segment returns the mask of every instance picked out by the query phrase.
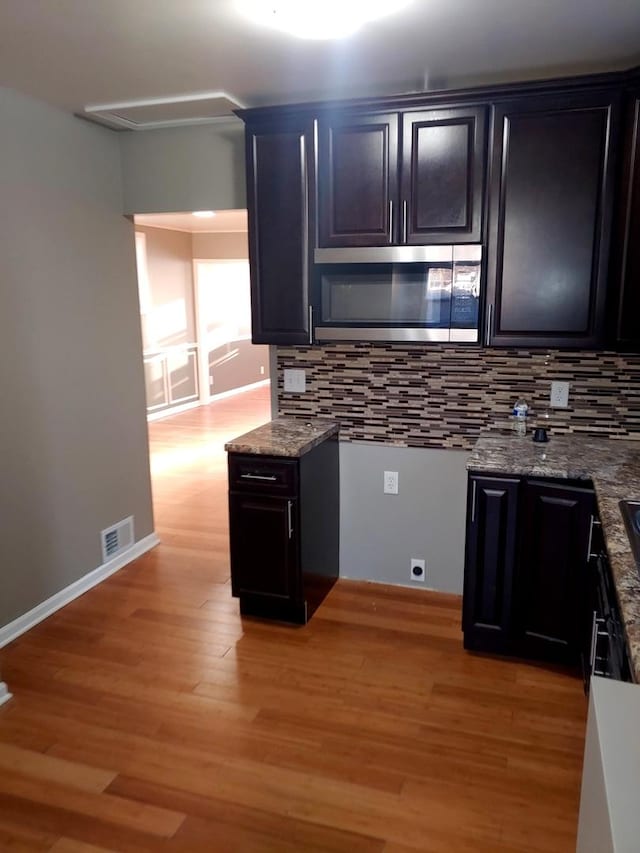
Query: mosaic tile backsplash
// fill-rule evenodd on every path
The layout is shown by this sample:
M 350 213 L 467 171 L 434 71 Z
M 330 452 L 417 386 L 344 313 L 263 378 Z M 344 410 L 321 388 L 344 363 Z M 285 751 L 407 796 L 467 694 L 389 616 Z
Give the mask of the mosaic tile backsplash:
M 510 412 L 517 398 L 524 398 L 533 412 L 527 423 L 532 427 L 540 424 L 549 428 L 549 434 L 574 433 L 640 440 L 640 354 L 629 355 L 607 352 L 546 350 L 505 350 L 442 346 L 407 346 L 399 344 L 341 343 L 319 347 L 277 348 L 279 413 L 300 417 L 321 417 L 339 421 L 341 440 L 366 440 L 404 446 L 470 449 L 482 430 L 510 428 Z M 306 370 L 306 393 L 300 394 L 283 393 L 283 369 L 300 367 Z M 549 409 L 549 396 L 551 380 L 569 381 L 569 409 Z

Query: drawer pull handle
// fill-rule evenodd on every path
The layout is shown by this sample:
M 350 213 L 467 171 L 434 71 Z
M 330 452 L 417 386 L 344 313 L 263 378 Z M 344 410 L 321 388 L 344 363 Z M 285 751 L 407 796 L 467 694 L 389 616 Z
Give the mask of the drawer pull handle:
M 241 474 L 241 479 L 248 479 L 261 481 L 276 482 L 278 478 L 274 475 L 261 475 L 249 473 Z
M 593 611 L 592 622 L 590 658 L 589 672 L 593 674 L 595 673 L 595 666 L 597 651 L 596 647 L 597 645 L 597 640 L 598 620 L 597 611 Z
M 587 563 L 590 559 L 598 557 L 597 554 L 592 553 L 593 533 L 595 527 L 600 527 L 601 525 L 599 521 L 597 521 L 595 517 L 591 514 L 587 549 Z

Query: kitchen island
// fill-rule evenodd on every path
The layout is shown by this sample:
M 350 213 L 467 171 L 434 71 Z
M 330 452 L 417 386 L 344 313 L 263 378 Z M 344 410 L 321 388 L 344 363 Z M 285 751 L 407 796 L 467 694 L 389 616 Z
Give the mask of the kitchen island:
M 300 624 L 306 623 L 334 584 L 339 572 L 339 481 L 338 424 L 330 421 L 280 417 L 227 443 L 229 483 L 229 520 L 232 594 L 240 599 L 241 614 Z
M 632 673 L 636 681 L 640 681 L 640 579 L 618 504 L 620 500 L 640 498 L 640 443 L 631 441 L 603 439 L 575 434 L 552 436 L 548 443 L 534 443 L 529 435 L 521 437 L 512 435 L 481 435 L 467 462 L 467 471 L 489 476 L 495 475 L 592 482 L 620 613 L 626 637 Z

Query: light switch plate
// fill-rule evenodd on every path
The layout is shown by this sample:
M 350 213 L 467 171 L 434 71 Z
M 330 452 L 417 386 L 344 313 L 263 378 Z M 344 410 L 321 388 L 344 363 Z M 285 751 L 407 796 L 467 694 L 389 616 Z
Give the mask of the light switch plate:
M 284 369 L 284 391 L 292 393 L 304 393 L 306 390 L 306 371 L 303 369 Z
M 550 400 L 550 406 L 553 408 L 568 408 L 569 386 L 569 382 L 559 381 L 552 381 L 551 385 Z

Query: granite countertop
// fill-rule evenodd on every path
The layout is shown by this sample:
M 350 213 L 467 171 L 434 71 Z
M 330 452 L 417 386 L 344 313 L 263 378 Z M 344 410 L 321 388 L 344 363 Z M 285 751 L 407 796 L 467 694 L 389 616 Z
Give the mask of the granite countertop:
M 287 416 L 282 416 L 230 441 L 224 445 L 227 452 L 299 458 L 323 441 L 338 433 L 339 427 L 338 423 L 325 420 L 315 420 L 311 421 Z
M 636 682 L 640 682 L 640 579 L 618 504 L 621 499 L 640 499 L 640 442 L 608 439 L 574 435 L 551 436 L 547 444 L 534 444 L 530 432 L 526 437 L 482 435 L 477 441 L 467 463 L 467 469 L 483 473 L 522 475 L 541 477 L 591 480 L 594 486 L 608 554 Z

